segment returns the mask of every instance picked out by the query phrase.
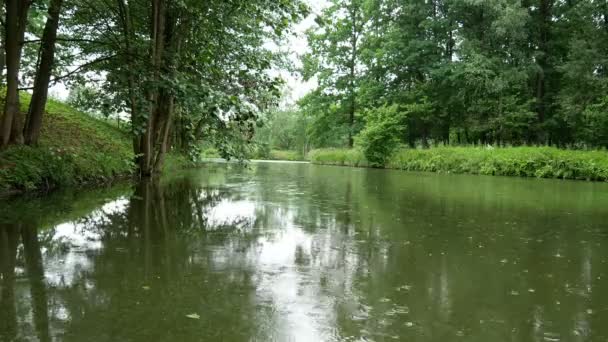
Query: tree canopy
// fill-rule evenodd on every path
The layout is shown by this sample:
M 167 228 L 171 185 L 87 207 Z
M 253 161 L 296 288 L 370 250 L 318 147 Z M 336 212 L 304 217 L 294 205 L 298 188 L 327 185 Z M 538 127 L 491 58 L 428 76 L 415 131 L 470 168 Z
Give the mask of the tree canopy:
M 304 113 L 312 117 L 311 137 L 318 146 L 349 146 L 351 134 L 358 134 L 361 146 L 382 151 L 387 145 L 474 144 L 520 145 L 539 144 L 575 147 L 608 147 L 606 94 L 608 43 L 608 5 L 604 2 L 585 0 L 562 1 L 544 0 L 429 0 L 332 0 L 327 9 L 320 14 L 307 36 L 312 51 L 303 57 L 303 75 L 308 78 L 317 77 L 319 86 L 300 101 Z M 344 119 L 352 102 L 354 120 Z
M 25 76 L 26 65 L 19 60 L 26 42 L 23 37 L 37 36 L 35 31 L 18 21 L 33 22 L 36 17 L 28 15 L 36 5 L 49 9 L 47 23 L 54 24 L 40 37 L 40 52 L 34 67 L 36 81 L 47 89 L 50 81 L 49 48 L 59 46 L 65 53 L 50 59 L 55 71 L 63 70 L 64 74 L 54 78 L 64 80 L 79 93 L 74 96 L 80 107 L 115 113 L 127 113 L 130 118 L 135 152 L 141 174 L 148 175 L 160 169 L 166 152 L 172 148 L 192 152 L 202 139 L 213 140 L 227 157 L 234 150 L 228 145 L 251 140 L 259 113 L 276 104 L 281 93 L 281 78 L 271 76 L 270 70 L 283 62 L 284 56 L 269 47 L 268 42 L 280 42 L 289 32 L 291 25 L 308 14 L 308 6 L 301 1 L 241 0 L 212 1 L 170 0 L 94 0 L 88 1 L 66 0 L 60 19 L 57 9 L 63 1 L 26 1 L 8 0 L 6 4 L 7 31 L 5 42 L 7 54 L 7 105 L 3 135 L 5 143 L 22 143 L 24 139 L 14 139 L 10 131 L 21 132 L 24 126 L 19 120 L 17 91 L 19 74 Z M 17 12 L 19 20 L 12 20 Z M 25 50 L 23 56 L 32 56 Z M 34 93 L 32 103 L 38 98 Z

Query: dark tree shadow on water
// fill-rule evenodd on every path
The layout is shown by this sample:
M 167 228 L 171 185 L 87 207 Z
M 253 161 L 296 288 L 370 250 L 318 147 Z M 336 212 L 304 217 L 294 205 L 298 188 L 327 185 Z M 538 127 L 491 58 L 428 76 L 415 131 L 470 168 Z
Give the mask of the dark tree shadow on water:
M 49 318 L 47 292 L 47 286 L 45 281 L 41 250 L 38 238 L 38 230 L 36 225 L 27 223 L 0 226 L 0 268 L 2 276 L 0 302 L 0 336 L 6 341 L 17 339 L 19 323 L 17 317 L 15 291 L 16 269 L 18 262 L 18 252 L 21 240 L 25 262 L 25 269 L 29 283 L 30 291 L 32 315 L 38 341 L 46 342 L 51 340 L 49 330 Z

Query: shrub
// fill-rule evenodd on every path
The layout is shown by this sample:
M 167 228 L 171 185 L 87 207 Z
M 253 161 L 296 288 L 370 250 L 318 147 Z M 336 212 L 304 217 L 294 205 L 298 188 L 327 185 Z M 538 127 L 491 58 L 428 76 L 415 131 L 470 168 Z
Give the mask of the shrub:
M 395 105 L 376 108 L 367 112 L 366 117 L 367 124 L 357 137 L 357 145 L 360 146 L 366 158 L 371 166 L 382 167 L 390 156 L 400 143 L 400 138 L 403 133 L 402 119 L 403 115 L 398 112 L 398 106 Z

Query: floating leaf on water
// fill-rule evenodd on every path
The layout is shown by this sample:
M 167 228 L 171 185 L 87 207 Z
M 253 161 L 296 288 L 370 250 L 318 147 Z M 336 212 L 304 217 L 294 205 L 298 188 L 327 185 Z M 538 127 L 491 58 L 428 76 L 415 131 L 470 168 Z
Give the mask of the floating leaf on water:
M 186 317 L 190 318 L 191 319 L 200 319 L 200 316 L 198 314 L 194 313 L 186 315 Z

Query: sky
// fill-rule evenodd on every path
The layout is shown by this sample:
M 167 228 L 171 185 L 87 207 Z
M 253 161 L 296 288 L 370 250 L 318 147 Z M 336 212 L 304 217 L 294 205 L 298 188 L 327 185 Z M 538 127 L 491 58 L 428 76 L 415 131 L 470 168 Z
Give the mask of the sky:
M 315 17 L 320 14 L 323 9 L 329 5 L 328 0 L 306 0 L 311 9 L 311 13 L 302 21 L 294 25 L 293 30 L 293 34 L 287 39 L 285 44 L 278 46 L 276 44 L 270 43 L 268 47 L 283 52 L 287 52 L 292 63 L 297 67 L 301 67 L 300 56 L 310 50 L 305 36 L 305 31 L 315 24 Z M 280 75 L 286 82 L 287 87 L 283 101 L 283 106 L 288 106 L 293 104 L 307 93 L 316 87 L 317 83 L 315 78 L 305 82 L 299 75 L 281 69 L 275 69 L 271 71 L 271 75 Z M 63 83 L 58 83 L 49 88 L 49 93 L 51 97 L 64 100 L 68 98 L 69 91 Z

